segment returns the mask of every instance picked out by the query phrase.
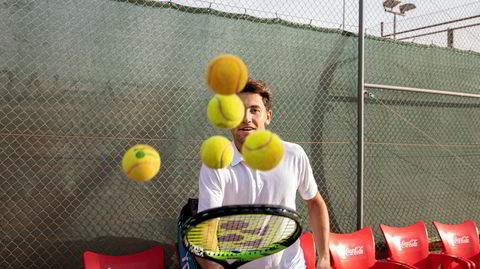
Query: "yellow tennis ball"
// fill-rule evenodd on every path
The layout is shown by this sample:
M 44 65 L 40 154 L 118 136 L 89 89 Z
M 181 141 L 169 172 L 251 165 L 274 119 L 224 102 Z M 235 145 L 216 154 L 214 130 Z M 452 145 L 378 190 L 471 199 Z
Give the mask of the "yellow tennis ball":
M 254 169 L 263 171 L 267 171 L 272 169 L 276 167 L 280 162 L 283 158 L 284 154 L 284 146 L 278 135 L 275 134 L 267 130 L 258 130 L 248 135 L 244 142 L 242 149 L 242 153 L 245 161 L 247 165 Z
M 155 149 L 148 145 L 143 144 L 139 144 L 134 146 L 127 150 L 123 157 L 122 162 L 122 167 L 124 172 L 130 179 L 138 181 L 148 181 L 152 179 L 158 172 L 160 168 L 161 162 L 160 155 Z
M 209 62 L 205 71 L 205 79 L 208 85 L 215 93 L 219 94 L 228 95 L 236 93 L 240 91 L 245 87 L 248 77 L 248 69 L 242 59 L 234 55 L 228 54 L 220 54 Z
M 232 161 L 233 157 L 233 149 L 231 144 L 229 140 L 222 136 L 212 136 L 204 141 L 201 146 L 200 155 L 202 162 L 208 167 L 214 169 L 218 169 L 227 167 Z
M 218 128 L 224 128 L 231 129 L 237 127 L 242 121 L 244 117 L 245 110 L 244 105 L 241 99 L 236 94 L 228 95 L 221 95 L 217 94 L 208 102 L 207 117 L 210 123 L 214 126 Z

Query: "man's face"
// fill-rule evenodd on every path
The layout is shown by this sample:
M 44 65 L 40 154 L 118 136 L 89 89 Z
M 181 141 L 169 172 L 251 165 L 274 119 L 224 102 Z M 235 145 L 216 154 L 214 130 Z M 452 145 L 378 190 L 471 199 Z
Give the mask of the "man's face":
M 238 95 L 243 102 L 245 109 L 245 115 L 243 121 L 235 128 L 231 130 L 234 140 L 235 144 L 240 151 L 243 144 L 245 140 L 248 135 L 256 130 L 264 130 L 271 120 L 272 112 L 267 110 L 263 102 L 261 95 L 254 93 L 239 93 Z

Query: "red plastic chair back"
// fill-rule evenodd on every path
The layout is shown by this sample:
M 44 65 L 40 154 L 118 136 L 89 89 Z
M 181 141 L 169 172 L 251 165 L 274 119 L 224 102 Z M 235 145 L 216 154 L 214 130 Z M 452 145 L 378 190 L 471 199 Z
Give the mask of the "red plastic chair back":
M 133 254 L 124 256 L 111 256 L 88 251 L 84 252 L 84 268 L 87 269 L 164 269 L 164 251 L 163 247 L 156 246 L 148 250 Z
M 388 247 L 388 255 L 390 259 L 415 266 L 424 267 L 424 263 L 429 254 L 428 235 L 424 222 L 420 221 L 412 225 L 404 227 L 394 227 L 381 224 L 380 225 L 381 230 L 386 240 Z
M 304 254 L 304 258 L 306 263 L 306 269 L 315 269 L 316 267 L 316 247 L 314 238 L 312 233 L 310 232 L 304 232 L 300 237 L 300 244 Z
M 353 233 L 342 234 L 330 233 L 329 247 L 332 263 L 332 268 L 337 269 L 363 269 L 372 267 L 376 263 L 375 254 L 375 248 L 372 230 L 370 227 L 366 227 Z
M 445 253 L 451 255 L 457 256 L 469 259 L 476 257 L 480 252 L 479 233 L 475 222 L 471 220 L 468 220 L 461 224 L 444 224 L 434 221 L 433 223 L 440 237 L 443 244 L 442 248 Z

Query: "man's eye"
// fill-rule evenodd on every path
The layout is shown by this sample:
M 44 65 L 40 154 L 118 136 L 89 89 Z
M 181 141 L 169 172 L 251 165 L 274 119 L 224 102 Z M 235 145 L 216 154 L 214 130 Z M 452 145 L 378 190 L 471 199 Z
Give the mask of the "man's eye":
M 258 113 L 260 110 L 256 108 L 252 108 L 251 111 L 255 113 Z

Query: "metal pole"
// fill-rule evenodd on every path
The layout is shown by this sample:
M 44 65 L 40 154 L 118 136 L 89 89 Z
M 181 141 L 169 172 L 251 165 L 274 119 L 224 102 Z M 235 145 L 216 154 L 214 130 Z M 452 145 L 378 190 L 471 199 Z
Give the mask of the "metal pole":
M 422 34 L 420 34 L 412 36 L 399 38 L 398 40 L 410 39 L 413 38 L 425 36 L 429 35 L 436 34 L 449 31 L 449 30 L 453 31 L 456 30 L 463 29 L 475 26 L 479 26 L 480 24 L 480 23 L 476 23 L 474 24 L 466 25 L 458 27 L 435 31 Z
M 343 32 L 345 29 L 345 0 L 343 0 L 343 14 L 342 27 Z
M 364 0 L 359 0 L 359 23 L 358 46 L 358 81 L 357 88 L 358 86 L 357 94 L 358 98 L 357 105 L 358 105 L 357 112 L 357 125 L 358 123 L 357 132 L 357 230 L 362 229 L 364 224 L 363 221 L 363 189 L 364 153 Z
M 480 15 L 477 15 L 473 16 L 460 19 L 448 21 L 446 22 L 435 24 L 430 25 L 412 29 L 398 32 L 397 34 L 402 34 L 415 31 L 431 28 L 435 27 L 452 23 L 457 22 L 473 19 L 478 18 L 480 18 Z M 383 37 L 387 37 L 392 35 L 394 34 L 387 34 Z M 388 10 L 387 12 L 389 12 Z M 393 13 L 392 11 L 391 13 Z
M 413 92 L 421 93 L 436 94 L 454 96 L 463 97 L 480 98 L 480 94 L 475 94 L 459 92 L 443 91 L 439 90 L 427 89 L 420 88 L 406 87 L 389 85 L 377 84 L 366 83 L 365 82 L 364 87 L 369 88 L 392 90 L 402 91 Z
M 393 38 L 395 41 L 396 37 L 396 13 L 393 13 L 394 15 L 393 31 Z
M 381 30 L 380 28 L 381 33 L 381 37 L 385 36 L 384 35 L 384 22 L 381 22 L 380 26 Z
M 454 30 L 452 29 L 448 29 L 447 34 L 447 47 L 449 48 L 453 48 L 454 44 Z

